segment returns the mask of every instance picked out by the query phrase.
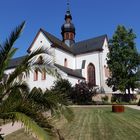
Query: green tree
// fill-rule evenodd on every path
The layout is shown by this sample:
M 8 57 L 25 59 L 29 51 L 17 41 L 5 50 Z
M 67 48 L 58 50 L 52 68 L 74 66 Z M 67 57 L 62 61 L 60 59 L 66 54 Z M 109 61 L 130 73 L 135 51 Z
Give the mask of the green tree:
M 56 80 L 53 85 L 51 89 L 52 91 L 57 92 L 57 93 L 62 95 L 63 98 L 68 98 L 66 99 L 70 98 L 70 95 L 72 91 L 72 84 L 66 79 L 64 79 L 60 78 Z
M 49 135 L 55 134 L 55 129 L 53 125 L 50 123 L 50 119 L 45 115 L 46 111 L 51 110 L 51 115 L 52 119 L 56 114 L 67 116 L 67 119 L 69 114 L 72 114 L 69 109 L 65 106 L 64 106 L 59 97 L 58 98 L 55 94 L 51 94 L 47 95 L 44 93 L 42 93 L 41 89 L 34 89 L 30 92 L 27 84 L 21 80 L 19 80 L 19 77 L 24 73 L 28 74 L 30 69 L 33 68 L 39 68 L 36 62 L 33 61 L 36 60 L 40 54 L 45 55 L 50 55 L 49 50 L 45 49 L 46 50 L 40 49 L 39 49 L 33 52 L 26 56 L 19 66 L 16 67 L 14 71 L 9 76 L 5 78 L 5 74 L 4 72 L 6 69 L 11 59 L 15 53 L 17 49 L 13 47 L 13 46 L 15 42 L 19 37 L 23 29 L 25 22 L 24 22 L 14 30 L 11 34 L 9 38 L 10 39 L 7 39 L 3 45 L 0 45 L 0 79 L 0 118 L 5 120 L 10 118 L 13 122 L 18 121 L 19 121 L 23 123 L 26 129 L 34 133 L 39 140 L 46 140 L 51 139 Z M 44 58 L 43 63 L 43 64 L 40 68 L 46 68 L 49 72 L 50 73 L 54 75 L 55 71 L 53 65 L 51 65 L 51 63 L 50 59 L 45 61 L 45 59 Z M 59 132 L 57 131 L 56 131 L 57 134 Z
M 140 57 L 138 52 L 137 51 L 135 41 L 136 36 L 132 29 L 127 29 L 123 26 L 121 26 L 119 25 L 112 38 L 109 42 L 109 52 L 107 56 L 107 61 L 108 67 L 110 71 L 110 76 L 107 80 L 107 85 L 110 87 L 112 87 L 113 91 L 119 90 L 125 93 L 128 91 L 129 95 L 131 90 L 133 91 L 137 86 L 136 80 L 137 82 L 138 80 L 137 72 L 140 62 Z
M 81 81 L 83 82 L 80 82 L 73 87 L 73 90 L 70 95 L 70 98 L 74 104 L 85 105 L 92 104 L 92 98 L 96 93 L 96 89 L 92 88 L 89 88 L 89 86 L 85 81 Z

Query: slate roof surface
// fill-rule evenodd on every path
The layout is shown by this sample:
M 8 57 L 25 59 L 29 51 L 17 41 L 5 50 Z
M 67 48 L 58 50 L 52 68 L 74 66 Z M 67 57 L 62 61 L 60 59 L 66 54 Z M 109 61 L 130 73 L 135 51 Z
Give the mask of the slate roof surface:
M 14 68 L 21 64 L 21 63 L 25 58 L 27 56 L 22 56 L 20 57 L 19 57 L 11 59 L 9 64 L 7 68 L 6 69 Z
M 64 72 L 71 76 L 77 77 L 80 78 L 85 79 L 82 75 L 81 69 L 78 69 L 74 70 L 67 67 L 61 66 L 63 65 L 55 64 L 56 68 L 57 67 Z
M 52 42 L 52 47 L 56 47 L 61 49 L 70 53 L 74 53 L 73 52 L 66 44 L 56 37 L 46 31 L 42 29 L 39 30 L 42 31 L 47 38 Z
M 83 41 L 77 42 L 71 46 L 70 47 L 66 45 L 66 44 L 56 37 L 42 29 L 40 29 L 44 34 L 52 43 L 53 45 L 51 46 L 55 47 L 59 47 L 58 48 L 68 52 L 74 55 L 77 55 L 90 52 L 97 51 L 102 51 L 102 49 L 105 38 L 107 38 L 107 35 L 104 35 L 89 39 Z
M 102 49 L 104 41 L 107 36 L 105 35 L 104 35 L 94 38 L 89 39 L 75 43 L 72 47 L 71 45 L 71 48 L 76 55 L 90 52 L 96 51 L 100 51 L 104 50 Z
M 55 66 L 64 72 L 71 76 L 77 77 L 80 78 L 84 79 L 86 78 L 82 77 L 82 74 L 80 69 L 78 69 L 74 70 L 60 65 L 59 64 L 55 64 Z M 15 58 L 10 60 L 10 62 L 7 68 L 7 69 L 14 68 L 21 64 L 21 63 L 25 58 L 27 56 L 23 56 L 21 57 Z

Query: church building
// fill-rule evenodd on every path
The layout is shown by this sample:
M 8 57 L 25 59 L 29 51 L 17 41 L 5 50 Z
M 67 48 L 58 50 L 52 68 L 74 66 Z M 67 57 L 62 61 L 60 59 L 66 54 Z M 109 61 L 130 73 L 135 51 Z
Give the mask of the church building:
M 53 56 L 54 61 L 53 62 L 57 70 L 61 72 L 61 77 L 69 80 L 69 83 L 70 81 L 72 85 L 74 85 L 80 81 L 84 80 L 85 81 L 89 84 L 97 87 L 106 93 L 111 93 L 111 89 L 106 85 L 106 80 L 109 76 L 109 72 L 106 61 L 106 57 L 109 50 L 108 49 L 108 42 L 107 35 L 102 35 L 88 39 L 83 40 L 78 42 L 75 41 L 76 31 L 74 24 L 72 22 L 72 16 L 69 8 L 68 8 L 65 14 L 64 20 L 65 20 L 63 25 L 61 27 L 61 31 L 62 39 L 59 39 L 55 36 L 50 33 L 49 33 L 43 29 L 40 29 L 32 42 L 30 46 L 27 50 L 28 54 L 40 47 L 46 47 L 50 49 L 54 57 Z M 31 90 L 33 87 L 42 88 L 44 91 L 47 87 L 49 89 L 53 84 L 53 83 L 56 79 L 56 78 L 48 74 L 44 71 L 41 72 L 36 70 L 31 70 L 29 76 L 23 73 L 22 80 L 23 80 L 27 82 Z M 8 74 L 14 70 L 16 66 L 20 65 L 21 61 L 26 57 L 24 56 L 12 59 L 5 73 Z

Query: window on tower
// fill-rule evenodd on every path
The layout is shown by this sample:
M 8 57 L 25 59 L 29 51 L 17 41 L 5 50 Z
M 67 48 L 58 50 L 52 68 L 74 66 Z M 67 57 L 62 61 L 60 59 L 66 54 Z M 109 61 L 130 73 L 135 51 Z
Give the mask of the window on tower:
M 69 33 L 66 33 L 66 39 L 69 39 Z
M 70 39 L 73 40 L 74 36 L 73 38 L 73 33 L 70 34 Z

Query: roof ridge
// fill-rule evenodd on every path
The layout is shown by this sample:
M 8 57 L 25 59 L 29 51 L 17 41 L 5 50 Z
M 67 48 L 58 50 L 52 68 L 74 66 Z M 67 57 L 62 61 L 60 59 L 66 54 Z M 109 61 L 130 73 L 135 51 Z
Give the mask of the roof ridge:
M 61 41 L 61 40 L 49 32 L 42 28 L 39 29 L 43 32 L 45 32 L 50 35 Z
M 62 41 L 50 33 L 42 29 L 39 30 L 41 31 L 45 34 L 43 35 L 47 35 L 45 36 L 55 45 L 59 48 L 65 50 L 69 51 L 70 53 L 74 54 L 71 49 L 70 47 L 69 47 Z
M 59 42 L 67 47 L 69 47 L 64 43 L 60 40 L 60 39 L 49 32 L 42 28 L 39 29 L 44 33 L 46 33 L 53 37 L 59 41 L 61 41 Z

